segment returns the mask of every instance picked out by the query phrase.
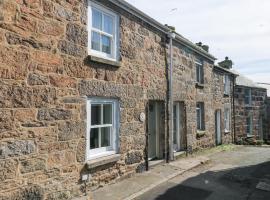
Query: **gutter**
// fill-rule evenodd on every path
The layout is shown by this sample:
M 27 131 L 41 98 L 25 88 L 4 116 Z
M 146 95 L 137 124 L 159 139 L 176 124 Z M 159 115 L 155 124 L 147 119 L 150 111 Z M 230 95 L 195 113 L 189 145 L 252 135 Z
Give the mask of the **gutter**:
M 135 7 L 123 0 L 106 0 L 118 7 L 122 9 L 135 16 L 141 20 L 147 23 L 156 29 L 167 35 L 167 33 L 171 32 L 171 29 L 164 25 L 159 22 L 151 17 L 147 15 Z M 185 46 L 202 56 L 214 62 L 216 59 L 214 56 L 207 52 L 190 41 L 179 34 L 175 32 L 176 36 L 173 40 Z M 97 0 L 93 0 L 95 1 Z

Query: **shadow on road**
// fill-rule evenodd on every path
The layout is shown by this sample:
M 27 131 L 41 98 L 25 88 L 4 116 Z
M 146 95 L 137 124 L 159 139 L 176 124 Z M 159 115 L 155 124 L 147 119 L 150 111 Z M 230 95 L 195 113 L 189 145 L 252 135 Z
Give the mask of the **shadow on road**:
M 256 189 L 257 184 L 260 182 L 264 182 L 270 185 L 270 162 L 266 162 L 261 164 L 244 167 L 223 170 L 217 171 L 208 171 L 199 175 L 188 179 L 181 183 L 177 185 L 176 182 L 173 186 L 161 193 L 162 189 L 155 191 L 151 191 L 151 193 L 155 192 L 158 195 L 150 199 L 163 200 L 207 200 L 205 199 L 230 200 L 236 199 L 239 200 L 243 199 L 254 200 L 270 200 L 270 192 L 262 190 Z

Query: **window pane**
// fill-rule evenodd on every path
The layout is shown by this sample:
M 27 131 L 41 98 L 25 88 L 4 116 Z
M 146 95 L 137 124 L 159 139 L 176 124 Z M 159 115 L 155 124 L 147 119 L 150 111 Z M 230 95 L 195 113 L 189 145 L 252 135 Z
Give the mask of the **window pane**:
M 91 126 L 96 125 L 101 125 L 101 105 L 97 104 L 92 104 L 91 107 Z
M 92 9 L 92 25 L 93 27 L 98 29 L 101 30 L 102 30 L 102 13 L 96 10 L 97 9 Z
M 105 128 L 101 128 L 101 147 L 107 147 L 111 146 L 110 138 L 111 128 L 112 127 L 103 127 Z
M 102 52 L 109 54 L 111 54 L 111 38 L 107 36 L 103 35 L 102 36 Z
M 111 16 L 105 15 L 104 16 L 104 29 L 103 31 L 112 35 L 113 35 L 113 18 Z
M 200 131 L 201 127 L 201 109 L 199 108 L 197 108 L 197 129 L 199 129 Z
M 91 46 L 92 49 L 98 51 L 100 51 L 100 34 L 96 32 L 92 31 Z
M 197 82 L 200 83 L 200 66 L 198 65 L 196 65 L 196 74 Z
M 90 149 L 94 149 L 99 148 L 99 129 L 97 128 L 93 128 L 95 129 L 91 129 L 90 136 Z
M 112 104 L 104 104 L 103 107 L 103 124 L 112 124 Z

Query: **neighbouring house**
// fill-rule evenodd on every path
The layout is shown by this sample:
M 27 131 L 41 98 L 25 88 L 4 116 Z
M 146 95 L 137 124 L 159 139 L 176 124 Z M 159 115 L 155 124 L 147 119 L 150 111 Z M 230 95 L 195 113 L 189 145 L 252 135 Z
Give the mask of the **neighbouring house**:
M 265 137 L 265 141 L 266 139 L 267 143 L 270 143 L 270 97 L 267 97 L 267 103 L 266 116 L 267 116 L 264 124 L 265 126 L 265 132 L 266 130 L 265 134 L 266 132 Z
M 267 90 L 246 77 L 240 74 L 236 79 L 235 94 L 234 93 L 235 103 L 235 126 L 236 142 L 242 142 L 242 141 L 250 138 L 258 140 L 263 140 L 267 138 L 267 123 L 265 123 L 269 114 L 266 109 Z
M 75 1 L 55 1 L 51 0 L 31 1 L 1 0 L 0 5 L 0 159 L 0 199 L 68 199 L 80 196 L 100 186 L 148 169 L 151 160 L 157 159 L 170 161 L 181 151 L 193 152 L 199 149 L 232 142 L 234 135 L 234 128 L 232 120 L 233 110 L 233 89 L 235 74 L 222 65 L 214 66 L 215 58 L 208 51 L 208 45 L 194 44 L 177 33 L 173 36 L 173 28 L 161 24 L 124 1 L 120 0 Z M 173 67 L 173 76 L 169 77 L 169 66 Z M 169 81 L 172 81 L 172 90 L 169 90 Z

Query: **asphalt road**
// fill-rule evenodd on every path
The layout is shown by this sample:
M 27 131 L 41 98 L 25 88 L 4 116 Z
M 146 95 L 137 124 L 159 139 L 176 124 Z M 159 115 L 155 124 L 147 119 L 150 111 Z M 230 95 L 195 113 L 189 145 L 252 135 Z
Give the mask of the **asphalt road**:
M 161 185 L 146 193 L 136 200 L 270 200 L 270 148 L 246 147 L 239 147 L 234 150 L 227 152 L 221 152 L 207 155 L 213 160 L 208 164 L 202 166 L 177 177 Z M 263 185 L 262 189 L 256 188 L 259 183 Z

